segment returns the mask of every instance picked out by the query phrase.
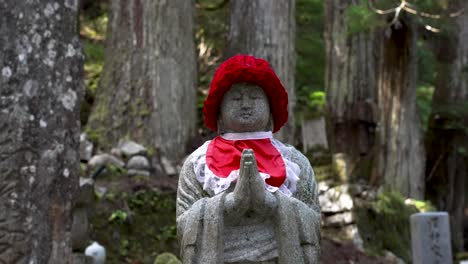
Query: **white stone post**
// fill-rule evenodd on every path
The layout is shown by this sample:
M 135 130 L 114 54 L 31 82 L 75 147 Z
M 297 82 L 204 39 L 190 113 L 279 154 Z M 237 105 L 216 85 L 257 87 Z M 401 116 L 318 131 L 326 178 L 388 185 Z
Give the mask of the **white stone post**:
M 428 212 L 426 213 L 418 213 L 411 215 L 410 219 L 411 225 L 412 255 L 414 264 L 453 264 L 452 256 L 449 217 L 447 212 Z

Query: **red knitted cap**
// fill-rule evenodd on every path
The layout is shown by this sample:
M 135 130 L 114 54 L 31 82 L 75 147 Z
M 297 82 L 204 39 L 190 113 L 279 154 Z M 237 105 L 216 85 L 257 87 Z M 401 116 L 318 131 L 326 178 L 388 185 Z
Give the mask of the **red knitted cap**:
M 203 112 L 206 126 L 212 130 L 217 131 L 217 123 L 219 110 L 224 94 L 230 89 L 233 84 L 240 83 L 252 83 L 262 88 L 268 98 L 271 112 L 273 117 L 274 125 L 273 132 L 277 132 L 286 122 L 288 118 L 288 95 L 284 87 L 279 79 L 266 60 L 247 55 L 235 55 L 221 64 L 215 73 L 211 83 L 209 93 L 204 103 Z

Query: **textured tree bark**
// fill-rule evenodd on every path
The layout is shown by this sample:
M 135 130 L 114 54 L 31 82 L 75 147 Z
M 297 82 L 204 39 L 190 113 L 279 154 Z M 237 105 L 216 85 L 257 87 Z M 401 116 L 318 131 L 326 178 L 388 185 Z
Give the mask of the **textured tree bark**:
M 379 35 L 380 47 L 378 51 L 379 56 L 378 65 L 378 103 L 380 111 L 380 121 L 377 133 L 379 147 L 378 152 L 378 161 L 376 173 L 376 178 L 380 177 L 384 185 L 400 192 L 405 196 L 420 199 L 424 197 L 424 181 L 425 153 L 422 138 L 422 131 L 416 109 L 417 54 L 417 30 L 410 17 L 400 16 L 401 27 L 392 26 L 384 32 Z
M 237 0 L 231 2 L 231 14 L 227 53 L 229 57 L 236 54 L 247 54 L 266 59 L 270 64 L 287 90 L 289 97 L 289 120 L 286 124 L 276 135 L 280 140 L 290 143 L 295 143 L 294 109 L 296 100 L 295 95 L 295 85 L 294 81 L 295 65 L 295 0 Z
M 466 105 L 468 101 L 468 91 L 466 69 L 468 65 L 468 19 L 468 15 L 466 12 L 455 20 L 450 32 L 438 35 L 436 41 L 436 52 L 438 64 L 438 74 L 426 141 L 427 150 L 426 189 L 426 197 L 433 201 L 439 210 L 447 211 L 450 215 L 453 245 L 454 251 L 463 251 L 463 217 L 465 204 L 468 167 L 468 160 L 466 151 L 468 147 L 468 136 L 466 130 L 468 126 L 468 119 L 466 109 Z M 468 4 L 464 3 L 467 9 Z
M 375 33 L 370 31 L 350 35 L 345 10 L 352 5 L 360 4 L 358 0 L 333 0 L 324 2 L 325 17 L 326 65 L 325 85 L 327 98 L 327 109 L 328 113 L 327 132 L 335 162 L 335 169 L 339 176 L 343 180 L 355 179 L 357 177 L 369 180 L 371 172 L 372 154 L 375 138 L 375 129 L 378 118 L 376 102 L 376 87 Z
M 78 1 L 25 1 L 3 0 L 0 4 L 0 189 L 0 263 L 71 263 L 71 246 L 72 202 L 78 183 L 79 155 L 78 150 L 80 126 L 79 117 L 80 102 L 84 91 L 82 80 L 82 66 L 83 58 L 80 46 L 77 25 L 77 15 Z
M 130 1 L 112 0 L 108 27 L 106 57 L 102 77 L 97 96 L 97 103 L 91 115 L 89 125 L 99 136 L 102 145 L 109 147 L 116 144 L 120 138 L 128 137 L 162 152 L 161 154 L 174 161 L 183 157 L 186 152 L 186 145 L 195 135 L 196 113 L 196 77 L 197 65 L 194 40 L 194 1 L 180 0 L 163 1 L 135 0 Z

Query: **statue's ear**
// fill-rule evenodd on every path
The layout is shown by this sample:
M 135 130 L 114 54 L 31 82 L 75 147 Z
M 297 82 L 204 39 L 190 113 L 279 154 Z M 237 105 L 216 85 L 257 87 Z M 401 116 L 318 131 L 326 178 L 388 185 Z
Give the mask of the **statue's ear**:
M 218 117 L 217 124 L 217 132 L 219 135 L 223 134 L 225 129 L 224 128 L 224 122 L 222 121 L 222 117 L 221 119 L 219 115 Z
M 267 131 L 273 131 L 274 126 L 274 122 L 272 114 L 270 112 L 269 120 L 267 124 L 267 128 L 266 126 Z

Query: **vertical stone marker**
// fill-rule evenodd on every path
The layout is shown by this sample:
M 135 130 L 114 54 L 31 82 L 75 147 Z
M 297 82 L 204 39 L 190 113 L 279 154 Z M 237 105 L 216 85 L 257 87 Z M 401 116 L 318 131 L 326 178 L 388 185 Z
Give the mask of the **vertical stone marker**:
M 411 225 L 412 252 L 414 264 L 452 264 L 452 257 L 449 222 L 449 215 L 445 212 L 429 212 L 427 213 L 419 213 L 411 215 L 410 219 Z

